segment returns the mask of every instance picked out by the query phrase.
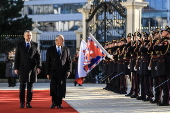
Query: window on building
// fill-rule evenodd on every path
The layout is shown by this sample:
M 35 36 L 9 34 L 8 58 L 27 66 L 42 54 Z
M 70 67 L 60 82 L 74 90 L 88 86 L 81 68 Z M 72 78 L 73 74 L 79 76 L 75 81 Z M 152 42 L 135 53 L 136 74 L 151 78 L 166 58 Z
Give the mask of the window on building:
M 51 32 L 56 31 L 73 31 L 78 29 L 79 27 L 77 25 L 79 21 L 58 21 L 56 22 L 39 22 L 40 25 L 39 28 L 41 31 L 53 31 Z
M 30 15 L 35 14 L 35 15 L 40 14 L 65 14 L 74 13 L 78 13 L 77 9 L 81 8 L 83 7 L 85 3 L 78 3 L 74 4 L 58 4 L 44 5 L 40 5 L 28 6 L 30 5 L 24 6 L 23 13 L 23 14 L 27 15 L 26 14 Z
M 60 14 L 64 14 L 65 13 L 64 4 L 59 4 L 58 6 L 60 9 Z
M 44 7 L 44 11 L 43 14 L 53 14 L 53 5 L 44 5 L 43 9 Z
M 34 9 L 33 11 L 33 6 L 28 6 L 27 9 L 28 7 L 27 11 L 28 9 L 28 14 L 31 15 L 35 13 L 33 13 Z
M 24 6 L 23 11 L 23 15 L 28 15 L 28 6 Z
M 59 5 L 55 4 L 56 5 L 53 5 L 54 14 L 60 14 L 61 10 L 61 6 L 60 8 Z
M 35 5 L 34 8 L 34 14 L 44 14 L 43 5 Z

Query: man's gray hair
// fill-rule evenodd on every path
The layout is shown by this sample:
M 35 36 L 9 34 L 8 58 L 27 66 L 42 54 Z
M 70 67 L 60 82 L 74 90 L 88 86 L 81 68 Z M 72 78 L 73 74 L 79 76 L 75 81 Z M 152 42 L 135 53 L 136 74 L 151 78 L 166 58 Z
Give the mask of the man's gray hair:
M 25 33 L 30 32 L 32 32 L 30 30 L 26 30 L 24 33 L 25 36 Z
M 55 40 L 58 39 L 62 38 L 64 41 L 64 36 L 62 35 L 57 35 L 55 39 Z

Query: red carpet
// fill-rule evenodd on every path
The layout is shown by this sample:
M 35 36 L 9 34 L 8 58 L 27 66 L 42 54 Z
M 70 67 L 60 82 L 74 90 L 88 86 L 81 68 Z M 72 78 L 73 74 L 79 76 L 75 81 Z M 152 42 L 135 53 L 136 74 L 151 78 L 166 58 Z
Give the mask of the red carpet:
M 31 106 L 32 104 L 33 108 L 19 108 L 20 103 L 19 100 L 19 91 L 17 90 L 0 90 L 0 113 L 54 113 L 58 112 L 59 113 L 79 113 L 67 103 L 64 100 L 62 103 L 63 109 L 53 108 L 55 109 L 50 109 L 51 101 L 51 96 L 49 96 L 49 90 L 34 90 L 33 93 L 33 99 L 31 103 Z

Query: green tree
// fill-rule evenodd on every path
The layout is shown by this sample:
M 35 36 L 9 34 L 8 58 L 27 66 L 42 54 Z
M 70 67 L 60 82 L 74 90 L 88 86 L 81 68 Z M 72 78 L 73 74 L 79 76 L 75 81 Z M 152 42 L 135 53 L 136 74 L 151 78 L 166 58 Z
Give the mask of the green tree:
M 22 9 L 24 6 L 24 1 L 22 0 L 0 0 L 0 57 L 5 53 L 6 53 L 12 50 L 16 47 L 16 44 L 24 39 L 23 36 L 24 31 L 27 30 L 31 30 L 32 28 L 32 19 L 27 17 L 27 15 L 23 16 L 21 14 Z
M 0 0 L 0 34 L 12 34 L 14 35 L 19 34 L 23 34 L 24 31 L 28 29 L 31 30 L 32 28 L 32 19 L 27 17 L 27 15 L 26 15 L 23 17 L 22 18 L 21 12 L 24 5 L 23 6 L 24 2 L 23 0 Z

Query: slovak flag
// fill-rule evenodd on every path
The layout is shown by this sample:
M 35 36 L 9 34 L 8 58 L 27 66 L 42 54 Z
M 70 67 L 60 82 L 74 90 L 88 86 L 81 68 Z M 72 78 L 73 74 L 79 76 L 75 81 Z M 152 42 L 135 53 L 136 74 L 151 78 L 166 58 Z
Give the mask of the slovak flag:
M 83 82 L 83 78 L 87 76 L 86 71 L 84 69 L 83 65 L 85 58 L 85 52 L 87 43 L 83 40 L 81 40 L 80 51 L 79 50 L 78 64 L 76 74 L 75 80 L 78 84 L 82 84 Z
M 89 35 L 87 45 L 85 53 L 84 69 L 86 72 L 87 73 L 91 71 L 95 66 L 99 64 L 106 55 L 103 51 L 102 52 L 101 46 L 100 44 L 95 42 L 95 41 L 99 42 L 96 40 L 95 40 L 90 36 Z

